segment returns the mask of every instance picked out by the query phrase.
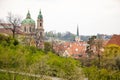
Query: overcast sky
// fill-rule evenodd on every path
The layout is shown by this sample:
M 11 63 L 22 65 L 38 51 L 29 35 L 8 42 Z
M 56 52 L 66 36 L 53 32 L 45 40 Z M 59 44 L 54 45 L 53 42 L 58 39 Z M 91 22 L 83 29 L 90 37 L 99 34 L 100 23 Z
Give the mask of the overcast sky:
M 8 12 L 10 12 L 14 14 L 20 15 L 22 18 L 23 19 L 25 18 L 28 11 L 29 10 L 31 14 L 31 16 L 36 22 L 39 11 L 41 9 L 43 15 L 44 21 L 44 25 L 45 31 L 49 31 L 52 30 L 58 32 L 62 32 L 69 31 L 73 33 L 76 33 L 77 25 L 78 23 L 79 29 L 79 34 L 82 35 L 91 35 L 99 33 L 104 34 L 120 34 L 120 0 L 0 0 L 0 19 L 6 18 Z

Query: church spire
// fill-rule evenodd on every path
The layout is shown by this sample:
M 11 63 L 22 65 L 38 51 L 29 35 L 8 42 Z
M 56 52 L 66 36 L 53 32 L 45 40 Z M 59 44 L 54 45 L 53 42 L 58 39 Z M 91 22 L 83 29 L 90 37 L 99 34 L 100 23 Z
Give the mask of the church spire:
M 79 42 L 80 41 L 79 32 L 79 28 L 77 24 L 77 33 L 75 39 L 75 41 Z
M 29 10 L 28 11 L 26 18 L 27 19 L 31 19 L 31 16 Z
M 39 12 L 38 19 L 43 19 L 43 17 L 41 11 L 41 9 Z
M 77 36 L 79 36 L 79 28 L 77 24 Z

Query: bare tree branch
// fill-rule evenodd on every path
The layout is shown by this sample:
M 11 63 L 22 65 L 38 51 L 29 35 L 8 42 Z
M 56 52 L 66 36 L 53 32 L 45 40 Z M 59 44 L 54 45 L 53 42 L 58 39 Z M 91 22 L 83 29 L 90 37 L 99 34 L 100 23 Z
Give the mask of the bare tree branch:
M 13 14 L 9 12 L 7 18 L 8 23 L 7 24 L 5 23 L 1 23 L 0 26 L 3 26 L 3 28 L 8 29 L 11 31 L 12 31 L 13 35 L 13 38 L 15 38 L 15 36 L 16 28 L 20 26 L 21 20 L 21 18 L 19 16 L 15 15 L 13 15 Z M 0 22 L 1 22 L 1 21 L 0 20 Z

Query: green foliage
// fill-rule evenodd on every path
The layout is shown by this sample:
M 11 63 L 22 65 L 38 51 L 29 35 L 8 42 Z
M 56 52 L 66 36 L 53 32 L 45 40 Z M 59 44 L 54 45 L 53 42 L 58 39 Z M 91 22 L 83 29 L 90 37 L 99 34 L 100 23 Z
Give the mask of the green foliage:
M 45 53 L 49 53 L 47 52 L 54 50 L 52 48 L 52 44 L 48 43 L 50 42 L 45 42 L 44 45 L 44 49 Z
M 78 67 L 80 67 L 79 63 L 80 64 L 79 62 L 75 60 L 70 58 L 66 58 L 60 57 L 50 52 L 48 54 L 44 54 L 40 57 L 38 61 L 35 62 L 37 63 L 33 62 L 35 63 L 31 65 L 30 68 L 32 68 L 33 71 L 31 72 L 38 74 L 53 76 L 64 78 L 68 79 L 69 80 L 74 80 L 72 79 L 76 78 L 76 80 L 78 80 L 82 78 L 83 77 L 78 75 L 82 75 L 81 73 L 81 69 Z
M 50 43 L 45 43 L 45 51 L 40 50 L 32 46 L 23 46 L 18 43 L 18 41 L 9 37 L 3 36 L 0 35 L 0 69 L 10 70 L 20 72 L 24 72 L 33 74 L 46 75 L 51 76 L 58 77 L 69 80 L 83 80 L 84 77 L 86 77 L 90 80 L 120 80 L 120 70 L 119 72 L 120 64 L 120 46 L 114 45 L 110 45 L 106 47 L 105 46 L 105 51 L 101 59 L 101 68 L 96 68 L 97 60 L 96 58 L 92 63 L 92 60 L 90 64 L 95 65 L 90 67 L 85 67 L 81 68 L 81 64 L 79 61 L 75 60 L 72 58 L 66 58 L 55 55 L 52 51 L 52 49 Z M 1 73 L 0 71 L 0 80 L 22 80 L 48 80 L 46 79 L 40 79 L 33 77 L 24 76 L 16 74 L 5 73 Z M 90 60 L 87 60 L 84 62 L 88 62 Z M 47 54 L 44 52 L 47 51 Z
M 113 69 L 116 70 L 116 69 L 120 70 L 120 63 L 119 65 L 120 59 L 119 60 L 120 54 L 120 46 L 112 44 L 107 46 L 106 45 L 105 50 L 103 54 L 102 61 L 102 66 L 109 69 Z
M 1 45 L 6 46 L 15 45 L 15 46 L 19 44 L 18 40 L 16 39 L 10 38 L 12 37 L 5 36 L 0 34 L 0 43 Z
M 11 38 L 6 40 L 7 37 L 2 39 L 5 39 L 0 42 L 5 44 L 7 45 L 0 44 L 0 69 L 11 70 L 21 72 L 25 72 L 35 74 L 46 75 L 58 77 L 64 78 L 70 80 L 79 80 L 83 78 L 84 77 L 78 75 L 82 75 L 80 66 L 80 62 L 71 58 L 66 58 L 55 55 L 52 51 L 51 53 L 51 45 L 48 43 L 46 43 L 46 47 L 45 49 L 47 52 L 47 54 L 43 51 L 36 48 L 32 46 L 23 46 L 19 44 L 18 45 L 16 40 L 14 44 L 14 40 L 12 39 Z M 22 78 L 18 79 L 15 80 L 21 80 Z M 6 76 L 9 76 L 7 75 L 3 74 Z M 2 79 L 1 76 L 0 79 Z M 5 79 L 8 80 L 10 79 Z M 28 80 L 30 79 L 25 79 Z
M 14 42 L 13 43 L 15 46 L 19 44 L 18 40 L 14 39 Z
M 109 58 L 113 58 L 120 55 L 120 46 L 113 44 L 106 46 L 105 49 L 104 53 L 104 57 Z
M 84 76 L 90 80 L 119 80 L 120 79 L 119 75 L 120 77 L 120 72 L 108 70 L 103 68 L 104 69 L 100 69 L 94 66 L 90 66 L 92 67 L 87 67 L 83 68 L 83 73 L 86 75 Z
M 78 75 L 79 73 L 79 75 L 81 74 L 76 71 L 80 71 L 81 72 L 79 68 L 77 68 L 81 66 L 78 64 L 81 64 L 77 61 L 71 58 L 65 58 L 54 55 L 50 53 L 49 56 L 48 61 L 48 65 L 51 67 L 49 71 L 52 77 L 53 76 L 57 76 L 66 78 L 71 80 L 75 78 L 74 76 L 78 77 L 76 76 L 78 76 L 79 78 L 77 79 L 79 80 L 79 79 L 80 77 Z M 51 73 L 52 72 L 54 73 Z
M 115 60 L 117 66 L 120 71 L 120 56 L 117 56 Z
M 53 80 L 50 78 L 40 76 L 42 77 L 30 77 L 29 75 L 29 77 L 25 75 L 15 74 L 8 73 L 0 72 L 0 80 Z
M 120 68 L 120 63 L 119 65 L 120 61 L 120 46 L 112 44 L 107 46 L 106 45 L 104 52 L 101 57 L 100 60 L 101 58 L 101 65 L 100 63 L 101 67 L 99 68 L 97 67 L 96 62 L 98 63 L 98 59 L 96 58 L 92 60 L 93 62 L 92 64 L 90 63 L 92 65 L 94 66 L 87 67 L 83 67 L 83 73 L 86 75 L 84 76 L 90 80 L 118 80 L 120 79 L 119 75 L 120 77 L 120 70 L 119 72 Z

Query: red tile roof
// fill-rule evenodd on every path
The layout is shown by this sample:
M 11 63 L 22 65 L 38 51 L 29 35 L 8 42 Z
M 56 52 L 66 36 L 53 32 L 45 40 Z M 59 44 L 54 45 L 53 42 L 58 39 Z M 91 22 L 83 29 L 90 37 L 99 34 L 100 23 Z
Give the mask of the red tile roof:
M 53 47 L 55 51 L 59 54 L 63 55 L 64 56 L 70 56 L 74 58 L 85 57 L 86 57 L 86 52 L 85 54 L 86 50 L 86 47 L 87 43 L 82 41 L 80 42 L 66 42 L 59 44 L 55 44 L 54 47 Z
M 71 45 L 66 49 L 69 54 L 70 55 L 74 57 L 77 56 L 81 56 L 85 57 L 86 46 L 86 42 L 74 42 L 69 44 Z
M 113 35 L 109 41 L 108 41 L 107 45 L 111 44 L 115 44 L 120 46 L 120 35 Z

